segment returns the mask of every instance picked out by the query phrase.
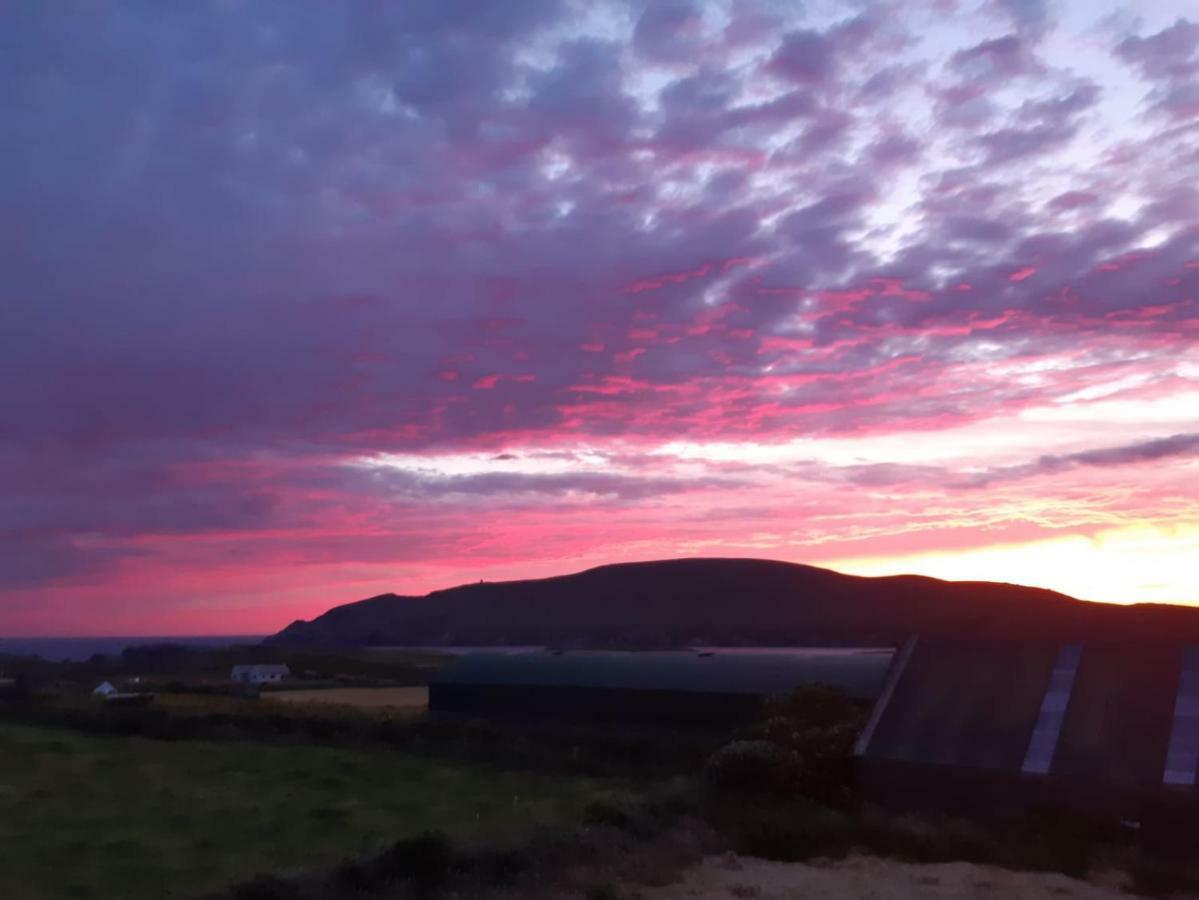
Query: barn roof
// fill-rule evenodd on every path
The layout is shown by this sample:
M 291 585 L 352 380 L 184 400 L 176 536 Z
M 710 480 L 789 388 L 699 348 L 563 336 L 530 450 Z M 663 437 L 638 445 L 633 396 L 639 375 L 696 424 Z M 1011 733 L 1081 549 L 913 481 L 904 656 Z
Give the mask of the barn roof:
M 912 641 L 899 652 L 872 716 L 858 741 L 857 753 L 867 760 L 938 765 L 1005 772 L 1031 777 L 1046 776 L 1140 790 L 1172 785 L 1194 786 L 1199 765 L 1199 650 L 1168 644 L 1090 644 L 926 642 Z
M 479 652 L 466 655 L 440 673 L 435 683 L 520 686 L 547 686 L 684 691 L 767 696 L 810 684 L 829 684 L 845 690 L 850 696 L 862 699 L 874 699 L 883 685 L 892 652 L 888 650 L 862 650 L 836 654 L 825 652 L 671 652 L 541 651 L 522 653 Z

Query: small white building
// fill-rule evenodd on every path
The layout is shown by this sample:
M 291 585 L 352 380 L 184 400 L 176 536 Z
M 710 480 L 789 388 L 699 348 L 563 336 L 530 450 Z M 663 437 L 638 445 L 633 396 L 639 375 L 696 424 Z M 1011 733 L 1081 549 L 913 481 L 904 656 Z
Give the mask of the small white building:
M 254 665 L 238 665 L 233 667 L 230 677 L 233 682 L 250 684 L 278 683 L 291 674 L 288 665 L 260 664 Z
M 108 681 L 104 681 L 95 688 L 92 693 L 95 695 L 107 697 L 115 695 L 118 693 L 117 689 Z

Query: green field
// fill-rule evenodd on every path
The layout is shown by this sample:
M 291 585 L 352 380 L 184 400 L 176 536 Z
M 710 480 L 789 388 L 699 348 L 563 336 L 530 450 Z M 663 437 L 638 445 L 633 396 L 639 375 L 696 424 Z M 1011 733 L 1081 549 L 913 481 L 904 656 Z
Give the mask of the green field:
M 285 872 L 335 863 L 431 828 L 462 837 L 509 837 L 534 824 L 569 820 L 607 787 L 595 781 L 487 771 L 386 751 L 273 745 L 251 742 L 153 741 L 141 738 L 87 736 L 63 730 L 0 724 L 0 897 L 27 900 L 98 898 L 105 900 L 190 897 L 261 872 Z

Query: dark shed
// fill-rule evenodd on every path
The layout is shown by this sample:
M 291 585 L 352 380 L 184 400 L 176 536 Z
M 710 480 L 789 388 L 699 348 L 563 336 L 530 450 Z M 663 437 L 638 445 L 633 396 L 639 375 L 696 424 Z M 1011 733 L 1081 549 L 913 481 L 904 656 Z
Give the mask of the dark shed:
M 896 808 L 935 808 L 957 814 L 981 816 L 1039 807 L 1070 808 L 1140 822 L 1147 841 L 1156 842 L 1177 831 L 1179 821 L 1196 822 L 1196 777 L 1199 772 L 1199 651 L 1172 644 L 1082 644 L 943 642 L 913 640 L 897 653 L 882 693 L 855 747 L 866 798 Z
M 578 652 L 470 653 L 443 671 L 430 686 L 430 708 L 432 712 L 492 716 L 540 717 L 679 724 L 726 726 L 751 715 L 765 696 L 784 693 L 803 685 L 824 684 L 840 688 L 856 699 L 872 702 L 881 689 L 892 654 L 890 650 L 743 653 L 739 652 Z

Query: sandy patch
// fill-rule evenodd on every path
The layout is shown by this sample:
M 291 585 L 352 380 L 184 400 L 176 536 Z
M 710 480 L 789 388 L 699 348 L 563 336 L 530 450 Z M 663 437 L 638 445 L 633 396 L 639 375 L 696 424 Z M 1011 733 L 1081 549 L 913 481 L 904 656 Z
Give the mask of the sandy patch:
M 835 861 L 815 860 L 810 863 L 778 863 L 729 855 L 709 858 L 688 872 L 680 883 L 639 892 L 647 900 L 690 900 L 710 898 L 745 900 L 797 900 L 801 898 L 826 898 L 830 900 L 912 900 L 933 898 L 1049 900 L 1074 897 L 1083 900 L 1129 900 L 1130 895 L 1114 884 L 1109 886 L 1070 878 L 1060 874 L 1020 872 L 966 863 L 914 864 L 858 855 Z

